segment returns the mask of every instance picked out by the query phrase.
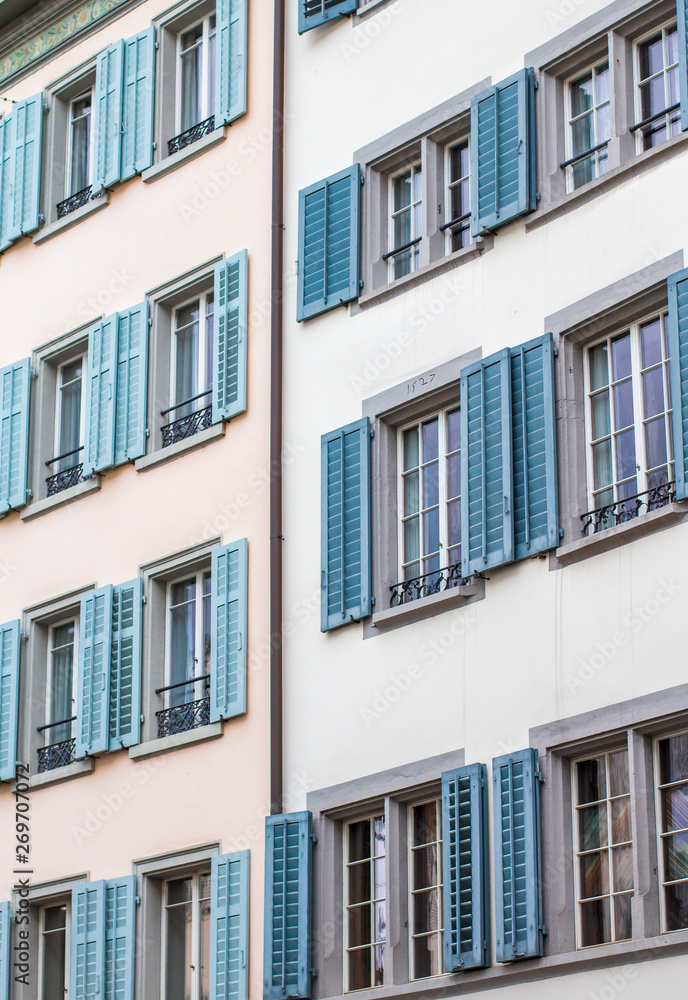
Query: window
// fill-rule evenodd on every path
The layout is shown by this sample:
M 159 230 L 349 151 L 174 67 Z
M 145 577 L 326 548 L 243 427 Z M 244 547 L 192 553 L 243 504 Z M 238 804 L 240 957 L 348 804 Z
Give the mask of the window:
M 216 19 L 214 14 L 207 17 L 192 27 L 180 33 L 178 37 L 178 87 L 177 120 L 178 132 L 183 133 L 206 120 L 214 114 L 215 87 L 215 63 Z
M 213 293 L 207 293 L 175 309 L 173 325 L 174 335 L 171 397 L 174 402 L 175 420 L 187 418 L 196 411 L 210 405 L 213 366 L 212 361 L 214 315 L 213 310 Z
M 90 91 L 70 101 L 69 112 L 67 191 L 64 193 L 67 198 L 77 194 L 90 186 L 92 177 L 91 142 L 92 108 L 92 92 Z
M 208 723 L 208 688 L 210 668 L 211 594 L 211 573 L 203 571 L 194 575 L 168 584 L 168 656 L 167 660 L 166 699 L 167 707 L 173 711 L 165 713 L 170 732 L 180 732 Z
M 663 931 L 673 931 L 688 928 L 688 732 L 658 740 L 656 746 L 657 793 L 658 797 L 657 807 L 661 880 L 661 900 Z
M 650 509 L 668 502 L 667 486 L 674 478 L 671 430 L 671 405 L 666 313 L 652 317 L 604 340 L 588 349 L 586 366 L 588 405 L 588 480 L 591 485 L 591 507 L 597 511 L 609 505 L 631 501 L 620 509 L 631 516 L 636 507 L 635 496 L 650 491 L 649 504 Z
M 439 799 L 410 807 L 410 830 L 409 877 L 410 887 L 409 920 L 411 959 L 411 979 L 421 979 L 439 975 L 443 972 L 443 911 L 442 888 L 442 847 L 441 804 Z
M 570 82 L 567 87 L 568 113 L 567 157 L 570 163 L 567 169 L 569 190 L 574 190 L 607 172 L 608 166 L 608 144 L 610 137 L 610 78 L 608 61 L 590 69 Z
M 470 182 L 470 152 L 468 139 L 447 147 L 445 168 L 447 181 L 446 218 L 444 229 L 446 233 L 448 254 L 469 246 L 472 242 L 471 231 Z
M 415 271 L 419 265 L 419 245 L 422 238 L 422 167 L 419 163 L 390 178 L 390 202 L 391 206 L 390 225 L 390 248 L 389 253 L 391 281 Z
M 40 951 L 39 964 L 40 1000 L 64 1000 L 68 990 L 69 977 L 68 956 L 68 903 L 60 905 L 49 905 L 40 908 Z
M 636 111 L 638 152 L 655 147 L 681 131 L 679 99 L 678 38 L 677 26 L 673 24 L 639 42 L 636 51 Z
M 385 815 L 381 814 L 347 825 L 346 880 L 346 906 L 345 945 L 347 957 L 348 990 L 352 991 L 383 985 L 387 918 L 386 913 L 386 860 Z
M 211 879 L 210 872 L 205 872 L 182 878 L 170 879 L 164 883 L 163 953 L 165 992 L 166 1000 L 209 1000 L 210 940 L 210 911 Z
M 81 481 L 82 464 L 80 459 L 84 444 L 83 436 L 85 395 L 83 391 L 83 377 L 86 360 L 83 356 L 59 365 L 57 376 L 54 458 L 49 459 L 48 496 L 53 495 Z
M 434 574 L 451 566 L 461 566 L 460 508 L 461 486 L 460 411 L 456 407 L 401 429 L 399 436 L 399 467 L 401 471 L 399 490 L 399 550 L 401 554 L 400 579 L 407 581 L 428 576 L 428 586 L 435 582 Z
M 75 728 L 77 697 L 77 672 L 75 668 L 77 651 L 78 618 L 71 618 L 51 626 L 48 630 L 48 656 L 46 677 L 45 716 L 44 724 L 39 729 L 43 737 L 43 745 L 38 748 L 39 772 L 51 770 L 73 763 L 75 759 Z

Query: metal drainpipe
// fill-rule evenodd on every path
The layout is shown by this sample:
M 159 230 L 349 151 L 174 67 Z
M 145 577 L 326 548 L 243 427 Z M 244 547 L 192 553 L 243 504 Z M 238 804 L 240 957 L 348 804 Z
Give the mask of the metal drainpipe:
M 285 32 L 284 0 L 274 0 L 274 44 L 271 261 L 271 357 L 270 468 L 270 779 L 271 813 L 281 813 L 283 806 L 283 668 L 282 603 L 283 589 L 282 443 L 283 391 L 282 378 L 283 356 L 283 270 L 284 148 Z

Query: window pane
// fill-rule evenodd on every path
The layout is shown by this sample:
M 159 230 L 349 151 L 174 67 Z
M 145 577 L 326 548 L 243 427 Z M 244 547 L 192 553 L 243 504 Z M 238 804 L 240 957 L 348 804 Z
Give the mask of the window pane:
M 628 765 L 628 750 L 622 750 L 609 755 L 608 761 L 609 767 L 610 795 L 615 796 L 626 794 L 630 792 Z
M 385 821 L 384 816 L 374 817 L 373 823 L 374 833 L 374 856 L 377 857 L 384 856 L 386 852 L 385 847 Z
M 607 103 L 596 112 L 597 122 L 597 132 L 595 144 L 602 142 L 610 138 L 611 133 L 610 124 L 610 107 Z M 606 151 L 600 149 L 598 157 L 606 156 Z
M 632 935 L 631 930 L 631 903 L 632 895 L 629 893 L 615 898 L 615 918 L 616 922 L 615 931 L 615 940 L 618 941 L 630 939 Z
M 663 830 L 668 831 L 688 829 L 688 784 L 676 787 L 662 790 Z
M 662 38 L 661 33 L 639 46 L 639 56 L 640 78 L 645 79 L 659 72 L 663 69 L 663 59 Z
M 611 431 L 611 420 L 609 390 L 604 390 L 591 397 L 592 429 L 593 441 L 609 435 Z
M 365 903 L 364 905 L 351 908 L 349 911 L 349 947 L 356 947 L 362 945 L 371 943 L 371 908 L 369 903 Z
M 197 301 L 191 305 L 179 310 L 176 315 L 175 376 L 175 404 L 190 399 L 198 393 L 199 352 L 199 305 Z M 191 414 L 196 408 L 193 403 L 172 412 L 171 419 L 176 419 Z
M 461 465 L 460 454 L 451 455 L 447 460 L 447 495 L 450 500 L 461 495 Z
M 661 416 L 645 424 L 647 466 L 650 468 L 666 465 L 667 457 L 666 426 L 664 416 Z
M 439 916 L 438 889 L 432 889 L 426 892 L 414 895 L 414 919 L 413 934 L 420 934 L 439 929 L 440 923 Z
M 596 490 L 609 486 L 612 482 L 613 477 L 612 472 L 611 441 L 608 440 L 594 446 L 593 447 L 594 484 Z
M 199 38 L 203 28 L 199 27 L 194 31 L 184 35 L 182 41 L 182 50 L 186 49 L 181 56 L 181 132 L 185 131 L 197 124 L 201 119 L 201 96 L 200 67 L 201 47 L 200 43 L 194 44 L 195 40 Z
M 609 68 L 608 64 L 604 64 L 597 69 L 596 76 L 596 95 L 597 103 L 600 104 L 605 101 L 609 100 L 610 93 L 609 84 Z
M 588 947 L 607 942 L 611 940 L 611 931 L 609 907 L 609 898 L 583 903 L 581 907 L 582 939 L 582 947 Z
M 364 861 L 350 866 L 349 871 L 349 903 L 354 904 L 371 900 L 371 867 L 369 861 Z
M 448 505 L 448 531 L 449 545 L 454 546 L 459 544 L 461 540 L 461 508 L 460 501 L 455 501 Z
M 633 859 L 631 846 L 625 846 L 613 849 L 612 854 L 613 863 L 614 883 L 613 888 L 615 892 L 633 889 Z
M 404 460 L 404 471 L 416 468 L 420 464 L 419 459 L 419 430 L 417 426 L 404 432 L 403 442 Z
M 688 779 L 688 733 L 684 733 L 665 740 L 661 740 L 659 744 L 660 778 L 662 784 L 672 783 L 684 779 Z
M 644 324 L 641 328 L 642 365 L 644 369 L 660 363 L 662 359 L 661 330 L 661 326 L 659 318 L 649 323 Z
M 414 875 L 414 888 L 420 889 L 438 884 L 437 878 L 438 872 L 438 849 L 436 844 L 431 846 L 423 847 L 416 849 L 413 853 Z
M 680 832 L 664 839 L 665 881 L 671 881 L 688 879 L 688 832 Z
M 367 988 L 371 985 L 371 956 L 370 949 L 364 949 L 355 951 L 349 953 L 349 991 Z
M 591 349 L 589 354 L 590 362 L 590 372 L 591 390 L 599 389 L 609 384 L 608 365 L 608 346 L 606 342 Z
M 424 508 L 433 506 L 439 503 L 439 466 L 437 462 L 433 462 L 431 466 L 426 466 L 423 470 L 423 504 Z
M 192 971 L 191 967 L 192 945 L 192 907 L 190 903 L 167 908 L 166 945 L 166 1000 L 190 1000 L 192 987 Z
M 54 628 L 51 632 L 51 666 L 49 700 L 49 722 L 55 722 L 70 718 L 74 713 L 73 695 L 74 663 L 74 621 Z M 45 731 L 47 745 L 51 745 L 71 738 L 73 726 L 71 722 Z
M 404 523 L 404 544 L 405 548 L 404 555 L 404 562 L 416 561 L 420 555 L 420 517 L 415 517 Z
M 192 901 L 192 878 L 186 878 L 167 883 L 167 905 L 173 905 Z
M 419 512 L 420 508 L 419 483 L 420 472 L 414 472 L 404 477 L 404 516 Z
M 52 907 L 44 911 L 44 930 L 50 932 L 42 934 L 42 981 L 41 1000 L 65 1000 L 66 992 L 66 932 L 65 928 L 66 918 L 66 907 Z
M 386 906 L 384 900 L 374 904 L 375 924 L 375 943 L 386 941 Z
M 613 843 L 618 844 L 624 843 L 631 840 L 632 835 L 631 830 L 631 819 L 630 798 L 623 798 L 613 800 L 611 804 L 612 812 L 612 839 Z
M 668 930 L 672 931 L 684 928 L 688 928 L 688 882 L 684 882 L 675 885 L 667 886 L 665 890 L 666 895 L 667 921 Z
M 642 378 L 644 406 L 644 413 L 645 417 L 653 416 L 664 412 L 664 377 L 663 368 L 659 366 L 643 373 Z
M 571 105 L 572 117 L 576 117 L 591 109 L 593 105 L 593 93 L 592 74 L 588 73 L 571 84 Z
M 633 428 L 618 434 L 615 439 L 616 451 L 617 475 L 620 480 L 624 480 L 635 476 L 636 470 L 635 436 Z
M 70 194 L 74 194 L 85 189 L 90 184 L 90 145 L 91 123 L 91 94 L 72 103 Z
M 628 379 L 614 386 L 615 429 L 618 430 L 632 425 L 634 420 L 632 384 L 631 380 Z
M 412 240 L 411 231 L 411 214 L 409 209 L 394 217 L 393 228 L 393 250 L 407 245 Z M 400 255 L 394 260 L 401 265 L 404 260 L 411 260 L 410 250 L 407 254 Z
M 170 685 L 195 677 L 196 646 L 195 641 L 195 598 L 189 602 L 170 609 Z M 194 685 L 187 685 L 168 691 L 171 706 L 181 705 L 194 700 Z
M 411 172 L 409 171 L 394 178 L 393 183 L 393 211 L 398 211 L 411 205 Z
M 580 860 L 581 868 L 581 898 L 590 898 L 600 896 L 609 892 L 608 854 L 604 851 L 597 853 L 583 855 Z
M 631 376 L 631 347 L 630 334 L 627 333 L 619 337 L 616 337 L 612 342 L 612 365 L 613 377 L 615 381 Z
M 447 431 L 448 443 L 447 448 L 448 452 L 452 452 L 458 450 L 461 444 L 460 431 L 460 410 L 451 411 L 447 416 Z
M 434 420 L 428 421 L 423 424 L 423 462 L 425 463 L 437 459 L 438 455 L 438 421 L 436 417 Z
M 423 514 L 423 554 L 431 554 L 436 552 L 439 548 L 439 510 L 435 509 Z
M 371 857 L 370 821 L 367 819 L 360 822 L 350 824 L 348 829 L 349 847 L 349 861 L 353 862 Z
M 380 857 L 375 859 L 373 863 L 374 875 L 374 899 L 382 899 L 386 897 L 386 857 Z
M 414 939 L 414 966 L 416 979 L 428 978 L 439 975 L 442 970 L 440 963 L 438 936 L 434 934 L 429 936 Z
M 595 144 L 593 140 L 593 120 L 592 115 L 588 115 L 572 124 L 572 155 L 575 156 L 588 150 Z
M 606 802 L 599 805 L 590 806 L 579 811 L 580 845 L 580 850 L 585 851 L 607 846 L 607 811 Z
M 431 802 L 413 808 L 413 823 L 414 845 L 422 845 L 436 842 L 438 838 L 437 835 L 437 811 L 435 802 Z
M 581 805 L 602 800 L 606 797 L 606 780 L 605 757 L 597 757 L 577 764 L 578 791 L 578 801 Z

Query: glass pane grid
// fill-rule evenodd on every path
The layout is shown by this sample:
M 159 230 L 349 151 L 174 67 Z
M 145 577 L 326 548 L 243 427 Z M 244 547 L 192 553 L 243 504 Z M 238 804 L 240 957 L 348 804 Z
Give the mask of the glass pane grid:
M 677 28 L 675 24 L 664 28 L 638 45 L 636 60 L 638 112 L 638 121 L 644 121 L 656 115 L 661 115 L 638 131 L 640 149 L 645 150 L 655 147 L 680 132 L 680 109 L 661 116 L 662 111 L 679 102 L 678 59 L 678 39 Z
M 378 815 L 358 822 L 350 823 L 347 829 L 348 850 L 346 866 L 347 920 L 348 992 L 382 985 L 384 976 L 384 958 L 386 939 L 386 853 L 384 816 Z
M 669 932 L 688 928 L 688 733 L 683 733 L 657 741 L 657 787 L 659 820 L 663 922 L 663 930 Z
M 441 808 L 438 799 L 412 808 L 411 814 L 410 889 L 410 930 L 412 979 L 424 979 L 442 974 L 443 933 Z
M 568 158 L 579 156 L 610 138 L 610 99 L 609 66 L 606 62 L 588 70 L 569 84 Z M 567 169 L 569 190 L 574 190 L 606 173 L 608 168 L 608 150 L 604 147 L 570 165 Z
M 469 142 L 466 140 L 448 148 L 448 178 L 447 217 L 445 221 L 449 223 L 470 213 L 470 155 Z M 469 217 L 462 223 L 458 224 L 447 231 L 448 253 L 467 247 L 471 244 L 471 221 Z
M 403 247 L 422 235 L 422 168 L 419 162 L 390 179 L 390 252 Z M 390 271 L 390 280 L 395 280 L 418 269 L 420 256 L 420 246 L 417 244 L 389 259 Z

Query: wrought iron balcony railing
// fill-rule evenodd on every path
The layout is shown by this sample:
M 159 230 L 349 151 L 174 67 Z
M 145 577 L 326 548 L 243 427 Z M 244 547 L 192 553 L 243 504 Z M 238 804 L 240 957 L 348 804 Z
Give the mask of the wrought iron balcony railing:
M 75 738 L 69 738 L 38 749 L 38 772 L 41 773 L 69 765 L 75 761 L 75 748 L 76 742 Z M 71 725 L 76 719 L 76 714 L 74 716 L 41 726 L 36 728 L 39 734 L 51 729 Z
M 469 580 L 461 576 L 461 564 L 456 564 L 451 566 L 416 577 L 407 581 L 402 581 L 390 587 L 391 595 L 390 606 L 395 607 L 460 586 L 469 584 Z
M 215 119 L 213 115 L 168 141 L 168 155 L 171 155 L 189 146 L 215 130 Z
M 644 492 L 582 514 L 581 519 L 583 523 L 582 530 L 583 535 L 591 535 L 637 518 L 643 514 L 663 507 L 675 500 L 675 482 L 668 482 Z
M 92 184 L 57 204 L 57 218 L 61 219 L 87 204 L 91 200 L 92 192 Z
M 50 497 L 83 481 L 83 464 L 79 463 L 52 475 L 47 478 L 47 495 Z M 69 457 L 78 455 L 82 451 L 84 446 L 79 447 L 47 461 L 45 463 L 48 468 Z
M 157 712 L 158 726 L 158 738 L 185 732 L 209 724 L 209 696 L 206 694 L 203 698 L 177 706 L 173 706 Z M 207 693 L 210 673 L 158 688 L 154 692 L 157 694 L 194 685 L 200 682 L 205 682 L 205 689 Z
M 186 439 L 212 426 L 212 406 L 208 405 L 198 410 L 179 418 L 161 427 L 162 439 L 162 446 L 165 447 Z M 211 394 L 212 390 L 206 391 L 161 411 L 161 417 L 188 405 Z

